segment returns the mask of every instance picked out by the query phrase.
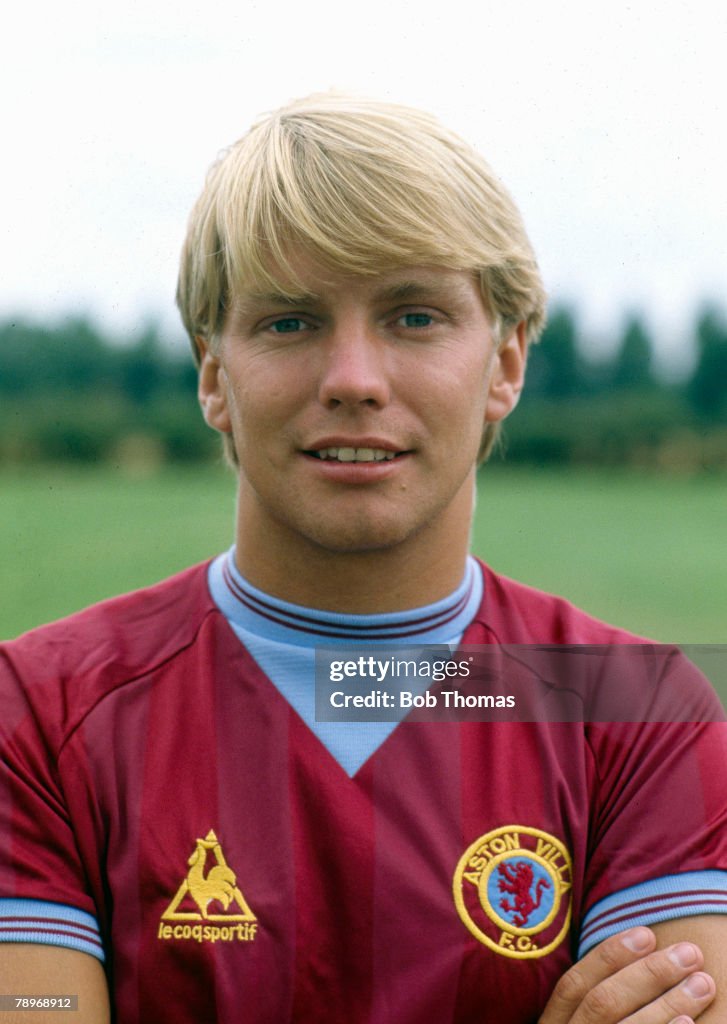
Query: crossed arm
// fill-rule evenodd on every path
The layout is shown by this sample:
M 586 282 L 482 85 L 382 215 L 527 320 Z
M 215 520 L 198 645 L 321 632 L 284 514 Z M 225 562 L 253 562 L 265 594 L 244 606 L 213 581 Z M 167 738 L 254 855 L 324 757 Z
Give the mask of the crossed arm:
M 702 915 L 654 924 L 650 929 L 636 928 L 611 937 L 592 950 L 560 979 L 540 1019 L 540 1024 L 669 1024 L 699 1019 L 700 1024 L 717 1024 L 725 1019 L 727 1004 L 727 915 Z
M 727 915 L 706 915 L 659 923 L 650 929 L 636 928 L 606 940 L 588 954 L 561 978 L 538 1024 L 669 1024 L 699 1019 L 700 1024 L 716 1024 L 727 1016 Z M 0 993 L 47 994 L 51 992 L 79 995 L 78 1024 L 108 1024 L 110 1017 L 108 992 L 102 964 L 91 955 L 57 947 L 27 944 L 6 944 L 0 948 Z M 0 1012 L 0 1024 L 27 1024 L 27 1012 Z M 55 1011 L 45 1015 L 33 1012 L 35 1024 L 57 1024 Z

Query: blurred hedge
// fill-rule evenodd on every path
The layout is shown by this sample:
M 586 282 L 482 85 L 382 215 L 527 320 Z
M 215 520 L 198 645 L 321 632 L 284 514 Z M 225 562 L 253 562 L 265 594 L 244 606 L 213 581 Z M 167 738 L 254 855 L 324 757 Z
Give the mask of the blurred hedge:
M 509 463 L 627 466 L 683 472 L 727 470 L 727 424 L 706 426 L 677 390 L 664 390 L 622 395 L 577 396 L 566 401 L 524 396 L 520 407 L 506 423 L 503 432 L 502 452 Z

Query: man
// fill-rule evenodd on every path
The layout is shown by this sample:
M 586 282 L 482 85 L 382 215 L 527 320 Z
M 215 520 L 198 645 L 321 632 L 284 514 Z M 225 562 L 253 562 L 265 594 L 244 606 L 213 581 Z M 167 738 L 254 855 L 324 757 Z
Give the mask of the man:
M 725 737 L 721 723 L 587 725 L 581 722 L 318 722 L 313 701 L 315 649 L 336 645 L 628 644 L 636 638 L 585 616 L 563 601 L 508 581 L 467 557 L 476 468 L 522 389 L 527 350 L 545 320 L 543 290 L 529 243 L 511 199 L 475 152 L 425 114 L 394 106 L 325 95 L 296 103 L 261 121 L 215 165 L 191 218 L 177 296 L 199 363 L 199 396 L 206 421 L 222 434 L 239 482 L 235 548 L 230 553 L 148 590 L 118 598 L 8 644 L 2 654 L 4 760 L 0 865 L 4 992 L 79 993 L 83 1020 L 106 1020 L 108 996 L 119 1021 L 352 1022 L 430 1024 L 476 1020 L 559 1023 L 719 1020 L 727 899 Z

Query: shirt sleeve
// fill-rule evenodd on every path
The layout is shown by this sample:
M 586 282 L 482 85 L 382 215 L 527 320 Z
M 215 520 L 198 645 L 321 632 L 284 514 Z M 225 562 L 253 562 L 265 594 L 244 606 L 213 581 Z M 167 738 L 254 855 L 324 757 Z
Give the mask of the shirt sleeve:
M 649 880 L 604 898 L 591 907 L 583 921 L 580 936 L 579 957 L 611 935 L 637 925 L 650 925 L 666 920 L 706 913 L 727 913 L 727 871 L 706 870 L 702 871 L 688 871 L 678 874 Z
M 103 962 L 105 957 L 98 926 L 95 917 L 75 907 L 32 899 L 14 899 L 0 898 L 0 941 L 53 945 L 82 951 L 94 956 Z
M 25 685 L 19 678 L 11 657 L 0 647 L 0 857 L 0 941 L 37 942 L 79 949 L 104 959 L 95 907 L 88 885 L 57 768 L 64 716 L 59 687 L 57 698 L 52 687 Z
M 664 684 L 652 705 L 649 722 L 599 722 L 586 727 L 593 758 L 594 783 L 588 841 L 589 856 L 585 879 L 579 955 L 610 935 L 636 925 L 707 913 L 727 913 L 727 726 L 717 698 L 703 677 L 685 658 L 670 656 L 665 665 Z

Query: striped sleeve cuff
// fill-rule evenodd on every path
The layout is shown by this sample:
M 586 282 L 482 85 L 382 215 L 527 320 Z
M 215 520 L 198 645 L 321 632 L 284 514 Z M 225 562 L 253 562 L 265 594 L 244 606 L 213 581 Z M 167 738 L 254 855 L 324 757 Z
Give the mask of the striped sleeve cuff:
M 1 898 L 0 903 L 0 941 L 13 942 L 28 942 L 72 948 L 92 955 L 103 962 L 105 957 L 97 921 L 92 915 L 73 907 L 55 903 L 23 898 Z
M 620 891 L 596 903 L 585 915 L 580 935 L 579 958 L 608 936 L 637 925 L 649 925 L 665 920 L 708 913 L 727 913 L 727 870 L 705 870 L 661 877 Z

